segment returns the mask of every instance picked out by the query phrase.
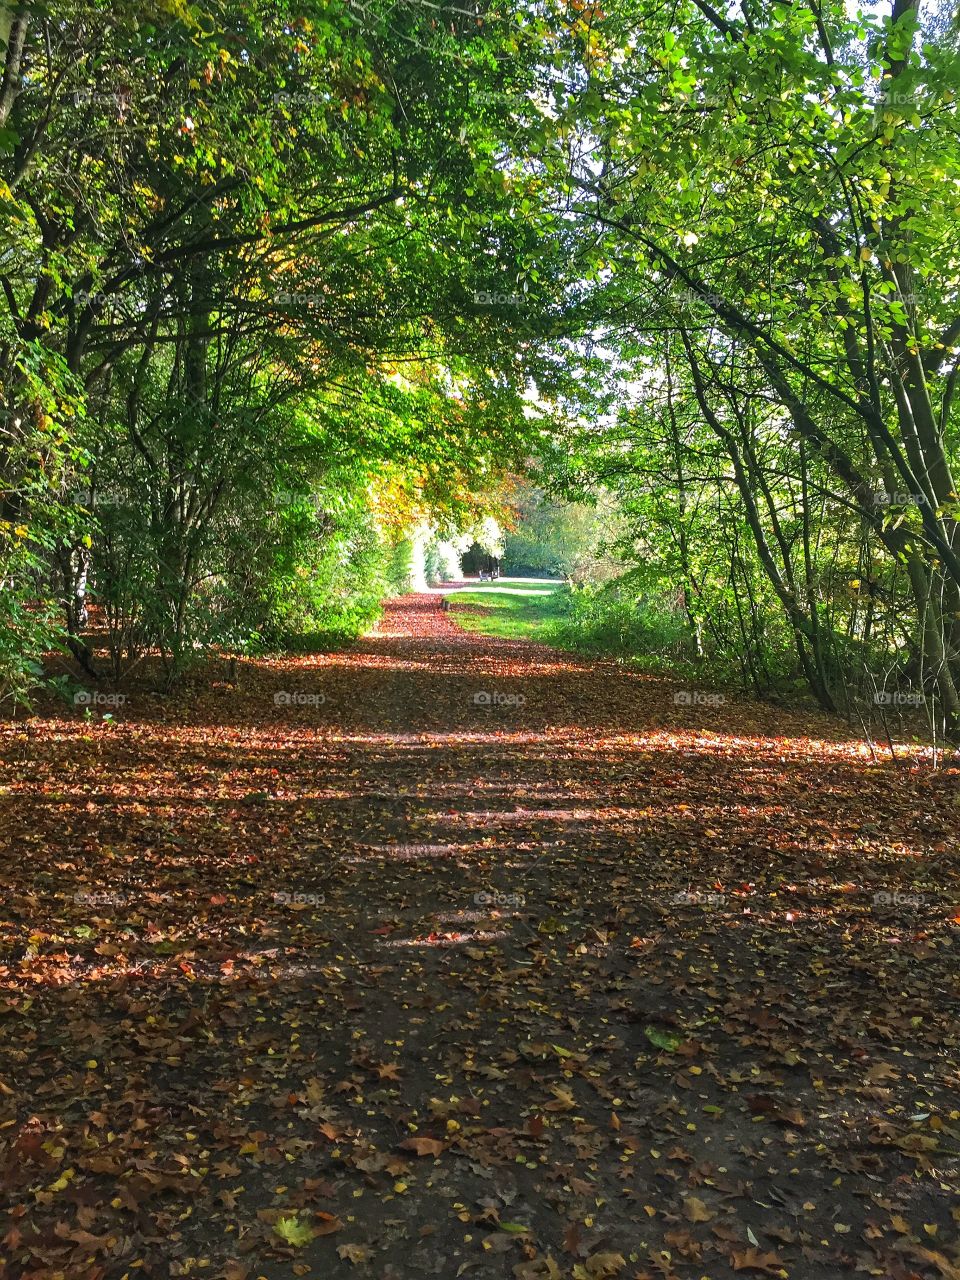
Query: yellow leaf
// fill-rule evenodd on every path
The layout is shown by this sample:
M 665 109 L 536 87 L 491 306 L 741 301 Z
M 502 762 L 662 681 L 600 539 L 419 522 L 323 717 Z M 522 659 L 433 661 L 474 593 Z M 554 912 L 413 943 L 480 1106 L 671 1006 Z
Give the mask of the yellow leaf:
M 295 1216 L 280 1217 L 273 1227 L 274 1233 L 290 1245 L 297 1247 L 302 1247 L 309 1243 L 314 1237 L 313 1228 L 307 1223 L 302 1221 Z
M 713 1218 L 713 1214 L 702 1200 L 693 1196 L 689 1196 L 684 1200 L 683 1210 L 685 1215 L 690 1222 L 705 1222 L 709 1221 Z

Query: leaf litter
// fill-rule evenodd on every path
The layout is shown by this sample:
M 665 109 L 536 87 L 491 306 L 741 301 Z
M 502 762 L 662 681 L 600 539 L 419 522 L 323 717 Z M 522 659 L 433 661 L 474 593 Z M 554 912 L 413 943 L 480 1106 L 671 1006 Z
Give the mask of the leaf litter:
M 239 689 L 201 683 L 171 701 L 140 693 L 113 725 L 53 711 L 3 726 L 0 1121 L 6 1223 L 0 1254 L 11 1277 L 104 1280 L 133 1276 L 494 1276 L 662 1280 L 743 1275 L 829 1280 L 846 1273 L 902 1280 L 959 1278 L 960 1085 L 956 981 L 958 770 L 881 761 L 833 720 L 746 702 L 678 708 L 669 680 L 460 630 L 431 595 L 393 601 L 374 634 L 345 652 L 251 663 Z M 290 687 L 325 694 L 321 706 L 275 706 L 273 694 Z M 479 691 L 523 693 L 526 702 L 475 702 Z

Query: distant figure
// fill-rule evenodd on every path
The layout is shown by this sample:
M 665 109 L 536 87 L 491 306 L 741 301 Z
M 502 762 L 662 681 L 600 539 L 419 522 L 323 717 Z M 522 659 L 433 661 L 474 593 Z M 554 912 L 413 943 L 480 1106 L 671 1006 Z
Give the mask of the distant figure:
M 440 607 L 445 612 L 450 610 L 450 602 L 448 597 L 444 596 L 441 601 Z
M 487 580 L 486 574 L 483 569 L 479 569 L 479 581 L 483 582 Z

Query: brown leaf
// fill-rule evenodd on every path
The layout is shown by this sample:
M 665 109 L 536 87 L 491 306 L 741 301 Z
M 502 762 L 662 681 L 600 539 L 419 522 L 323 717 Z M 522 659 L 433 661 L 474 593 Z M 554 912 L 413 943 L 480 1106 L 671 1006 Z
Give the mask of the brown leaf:
M 695 1223 L 711 1221 L 715 1215 L 709 1210 L 704 1201 L 694 1196 L 688 1196 L 683 1203 L 683 1211 L 688 1220 Z
M 803 1128 L 807 1124 L 804 1115 L 798 1108 L 782 1106 L 777 1100 L 769 1095 L 761 1094 L 752 1094 L 746 1099 L 751 1112 L 755 1114 L 765 1115 L 778 1122 L 797 1128 Z
M 337 1253 L 342 1260 L 348 1260 L 355 1265 L 369 1260 L 372 1255 L 370 1250 L 366 1246 L 355 1244 L 345 1243 L 337 1247 Z
M 576 1256 L 583 1256 L 583 1251 L 581 1247 L 581 1241 L 580 1224 L 577 1222 L 572 1222 L 568 1226 L 565 1232 L 563 1242 L 563 1247 L 565 1251 Z
M 784 1268 L 784 1263 L 774 1252 L 763 1252 L 752 1246 L 742 1250 L 733 1250 L 731 1254 L 733 1265 L 735 1271 L 756 1271 L 766 1274 L 776 1274 Z
M 626 1267 L 626 1260 L 622 1254 L 609 1251 L 594 1254 L 586 1260 L 584 1264 L 575 1265 L 573 1274 L 579 1280 L 603 1280 L 616 1275 Z
M 401 1149 L 411 1151 L 420 1156 L 438 1156 L 445 1150 L 445 1143 L 428 1137 L 413 1137 L 402 1141 L 399 1145 Z

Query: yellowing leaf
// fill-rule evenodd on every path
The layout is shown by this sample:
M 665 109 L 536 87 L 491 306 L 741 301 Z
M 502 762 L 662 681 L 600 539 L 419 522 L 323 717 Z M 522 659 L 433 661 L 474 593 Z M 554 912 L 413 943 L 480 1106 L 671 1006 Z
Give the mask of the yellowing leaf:
M 683 1211 L 688 1220 L 692 1222 L 706 1222 L 711 1220 L 714 1215 L 702 1200 L 693 1196 L 688 1196 L 683 1202 Z
M 312 1226 L 295 1216 L 280 1217 L 273 1227 L 274 1233 L 287 1243 L 295 1247 L 302 1247 L 309 1243 L 314 1237 L 314 1231 Z
M 368 1260 L 371 1256 L 370 1250 L 366 1247 L 361 1245 L 345 1243 L 337 1247 L 338 1256 L 343 1260 L 348 1260 L 355 1265 Z

